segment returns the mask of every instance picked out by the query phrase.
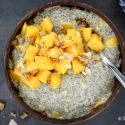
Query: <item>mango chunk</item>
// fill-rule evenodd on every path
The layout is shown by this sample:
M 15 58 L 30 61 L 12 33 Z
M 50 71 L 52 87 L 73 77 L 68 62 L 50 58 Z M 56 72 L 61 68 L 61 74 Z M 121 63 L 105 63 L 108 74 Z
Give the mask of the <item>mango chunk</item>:
M 53 68 L 53 64 L 50 58 L 49 57 L 39 56 L 35 56 L 35 62 L 39 69 L 42 70 L 52 70 Z
M 32 76 L 28 78 L 30 85 L 29 83 L 29 87 L 33 90 L 37 89 L 41 84 L 41 83 L 36 77 Z
M 30 46 L 28 47 L 26 52 L 23 58 L 25 62 L 26 61 L 34 61 L 34 58 L 36 54 L 37 50 L 38 49 L 34 46 L 32 45 L 28 45 Z
M 26 39 L 27 37 L 30 41 L 34 42 L 35 41 L 38 34 L 39 34 L 39 29 L 35 26 L 31 25 L 27 27 L 26 34 L 25 33 Z
M 68 47 L 74 44 L 73 38 L 72 37 L 68 37 L 66 36 L 62 39 L 65 47 Z
M 20 39 L 22 36 L 22 34 L 18 34 L 17 36 L 16 34 L 16 39 Z
M 49 78 L 50 78 L 52 73 L 49 71 L 46 70 L 38 72 L 36 76 L 38 80 L 39 80 L 44 83 L 48 83 Z
M 67 72 L 68 68 L 69 65 L 70 67 L 70 62 L 69 61 L 65 59 L 60 59 L 62 60 L 56 61 L 53 62 L 54 65 L 54 69 L 60 74 L 65 74 Z
M 41 30 L 46 31 L 48 33 L 50 33 L 52 31 L 53 25 L 49 17 L 45 17 L 47 18 L 44 18 L 40 24 Z
M 24 84 L 29 87 L 33 90 L 37 89 L 40 85 L 41 84 L 39 80 L 35 77 L 31 76 L 33 77 L 26 78 L 17 72 L 16 72 L 12 70 L 10 72 L 11 76 L 13 79 L 18 81 Z
M 72 62 L 72 66 L 74 74 L 77 74 L 84 71 L 85 70 L 85 66 L 76 58 L 74 58 Z
M 15 46 L 16 48 L 23 52 L 25 52 L 26 48 L 26 46 L 22 45 L 19 45 Z
M 11 70 L 10 69 L 10 74 L 12 78 L 13 79 L 23 83 L 24 84 L 28 86 L 29 86 L 30 83 L 29 83 L 28 79 L 24 77 L 19 73 L 15 71 Z
M 61 24 L 60 29 L 65 30 L 74 28 L 73 27 L 73 25 L 72 24 L 68 22 L 63 22 L 65 23 Z
M 61 75 L 57 74 L 58 73 L 53 73 L 51 76 L 51 78 L 50 85 L 55 89 L 59 88 L 61 84 L 62 80 Z
M 40 45 L 41 43 L 41 36 L 38 34 L 35 41 L 35 45 Z
M 40 49 L 37 54 L 37 55 L 44 56 L 48 56 L 48 49 L 46 48 L 40 48 Z
M 60 42 L 56 36 L 56 38 L 54 42 L 55 46 L 57 47 L 61 46 L 62 42 L 61 44 L 61 40 Z
M 58 40 L 55 34 L 53 33 L 49 33 L 51 34 L 47 34 L 47 35 L 42 37 L 41 40 L 41 46 L 44 46 L 45 44 L 45 47 L 50 48 L 54 46 L 56 40 L 57 42 Z
M 70 53 L 71 54 L 75 57 L 79 57 L 78 56 L 83 54 L 84 50 L 83 45 L 82 43 L 77 43 L 79 44 L 74 44 L 66 48 L 66 52 Z
M 55 47 L 51 49 L 48 51 L 48 57 L 55 58 L 59 58 L 59 56 L 63 54 L 63 50 L 61 48 Z
M 34 61 L 29 61 L 31 62 L 28 62 L 25 64 L 26 68 L 26 72 L 31 72 L 38 69 L 38 66 L 36 65 Z
M 100 25 L 108 26 L 107 25 L 107 24 L 101 17 L 99 20 Z
M 54 111 L 52 113 L 52 117 L 55 118 L 59 118 L 61 116 L 60 112 Z
M 89 27 L 85 28 L 81 28 L 81 30 L 82 36 L 85 41 L 88 41 L 89 40 L 91 36 L 92 31 L 93 30 Z
M 63 38 L 64 46 L 67 47 L 68 47 L 74 44 L 75 43 L 81 43 L 82 41 L 82 39 L 80 33 L 75 29 L 67 29 L 67 33 L 65 37 Z
M 94 106 L 94 108 L 96 108 L 105 103 L 104 99 L 100 99 L 98 100 L 97 100 Z
M 81 37 L 80 32 L 75 29 L 67 29 L 67 36 L 72 38 L 75 43 L 81 43 L 82 42 L 82 38 Z
M 118 46 L 118 41 L 116 37 L 114 36 L 109 38 L 106 40 L 106 46 L 112 48 L 114 48 L 117 44 Z
M 22 35 L 25 35 L 27 30 L 28 25 L 27 25 L 26 21 L 23 25 L 21 32 Z
M 90 39 L 87 43 L 87 46 L 92 50 L 98 52 L 102 51 L 104 49 L 104 45 L 102 41 L 101 37 L 96 34 L 92 34 Z

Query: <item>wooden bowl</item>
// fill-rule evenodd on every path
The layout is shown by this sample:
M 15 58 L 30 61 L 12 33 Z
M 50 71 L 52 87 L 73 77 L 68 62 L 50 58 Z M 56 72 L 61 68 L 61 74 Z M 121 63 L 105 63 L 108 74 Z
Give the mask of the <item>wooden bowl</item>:
M 7 81 L 10 90 L 12 94 L 15 98 L 29 114 L 33 115 L 32 116 L 41 120 L 48 121 L 50 122 L 63 124 L 74 123 L 82 122 L 94 117 L 95 116 L 104 110 L 107 106 L 111 104 L 111 103 L 116 97 L 120 89 L 120 85 L 118 81 L 116 80 L 114 87 L 112 89 L 112 94 L 108 100 L 107 99 L 106 103 L 99 107 L 100 108 L 95 109 L 90 113 L 89 114 L 79 118 L 75 118 L 68 120 L 62 120 L 46 117 L 48 116 L 43 115 L 40 113 L 32 109 L 25 103 L 21 97 L 19 97 L 18 92 L 18 91 L 14 86 L 13 82 L 12 82 L 10 77 L 8 63 L 9 65 L 9 58 L 11 50 L 11 41 L 13 41 L 15 37 L 20 31 L 23 24 L 30 19 L 31 19 L 41 10 L 43 10 L 50 7 L 59 5 L 66 6 L 70 6 L 77 7 L 81 9 L 86 9 L 89 11 L 91 11 L 98 15 L 102 18 L 107 22 L 114 32 L 120 44 L 121 60 L 122 60 L 121 69 L 120 67 L 121 72 L 124 72 L 125 70 L 125 44 L 120 35 L 116 27 L 109 18 L 108 18 L 102 13 L 96 9 L 84 3 L 73 1 L 75 0 L 63 0 L 61 1 L 53 2 L 46 4 L 41 5 L 40 7 L 35 9 L 30 12 L 25 16 L 24 16 L 18 24 L 15 29 L 11 35 L 9 39 L 5 50 L 4 61 L 4 65 L 6 76 L 8 83 Z

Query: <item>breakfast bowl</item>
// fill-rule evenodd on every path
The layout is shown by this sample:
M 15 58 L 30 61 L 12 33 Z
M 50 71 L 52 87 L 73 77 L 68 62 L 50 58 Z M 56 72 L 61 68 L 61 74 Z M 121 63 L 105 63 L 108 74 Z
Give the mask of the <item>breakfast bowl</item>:
M 120 67 L 120 71 L 123 72 L 125 71 L 125 44 L 120 35 L 115 25 L 102 13 L 96 9 L 86 4 L 76 1 L 64 0 L 41 5 L 40 7 L 33 10 L 24 17 L 20 21 L 11 35 L 8 41 L 6 49 L 5 48 L 4 64 L 7 81 L 10 90 L 12 94 L 22 107 L 30 114 L 34 117 L 38 119 L 55 123 L 65 124 L 82 122 L 94 117 L 105 109 L 116 97 L 120 89 L 120 84 L 114 77 L 107 67 L 104 66 L 99 56 L 99 52 L 103 50 L 107 57 L 118 67 Z M 19 59 L 23 60 L 23 64 L 27 67 L 25 72 L 25 67 L 21 68 L 22 63 Z M 71 63 L 67 62 L 64 58 L 68 58 Z M 36 69 L 32 73 L 31 71 L 32 67 Z M 20 72 L 23 73 L 23 77 L 20 76 Z M 57 43 L 60 41 L 65 41 L 62 43 Z M 38 51 L 40 49 L 45 51 Z M 77 41 L 79 43 L 74 43 Z M 84 50 L 82 49 L 84 46 Z

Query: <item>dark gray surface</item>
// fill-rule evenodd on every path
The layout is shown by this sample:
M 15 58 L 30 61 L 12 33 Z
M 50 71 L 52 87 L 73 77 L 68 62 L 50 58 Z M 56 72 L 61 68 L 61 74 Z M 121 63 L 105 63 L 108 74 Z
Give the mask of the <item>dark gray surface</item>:
M 12 111 L 16 111 L 18 115 L 16 119 L 15 117 L 16 122 L 20 125 L 53 125 L 50 123 L 46 122 L 42 122 L 31 117 L 31 116 L 27 119 L 22 121 L 19 117 L 20 112 L 23 110 L 16 101 L 12 98 L 7 86 L 4 73 L 3 64 L 3 55 L 5 46 L 8 38 L 10 34 L 20 19 L 28 12 L 34 8 L 38 7 L 39 6 L 43 3 L 49 2 L 51 0 L 0 0 L 0 44 L 1 42 L 0 49 L 0 100 L 4 101 L 6 103 L 6 107 L 4 111 L 0 113 L 0 125 L 7 125 L 9 121 L 12 117 L 8 114 Z M 114 102 L 104 111 L 99 115 L 93 119 L 88 121 L 85 123 L 78 124 L 81 125 L 125 125 L 125 95 L 125 91 L 122 86 L 120 93 Z M 121 9 L 118 5 L 118 0 L 80 0 L 91 5 L 95 7 L 107 15 L 116 25 L 124 39 L 125 41 L 125 15 L 121 10 Z M 6 116 L 5 117 L 5 118 L 2 117 Z M 117 119 L 120 118 L 120 120 Z

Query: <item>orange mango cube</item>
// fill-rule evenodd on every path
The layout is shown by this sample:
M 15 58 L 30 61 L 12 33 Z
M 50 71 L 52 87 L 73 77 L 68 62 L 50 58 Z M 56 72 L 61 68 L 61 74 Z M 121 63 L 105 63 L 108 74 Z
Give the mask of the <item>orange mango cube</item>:
M 62 80 L 61 75 L 57 74 L 58 73 L 53 73 L 51 76 L 51 80 L 50 85 L 55 89 L 59 88 L 61 84 Z
M 35 27 L 37 26 L 31 25 L 27 27 L 26 34 L 25 33 L 26 39 L 27 37 L 30 41 L 34 42 L 35 41 L 37 36 L 39 33 L 39 28 Z
M 51 72 L 47 70 L 43 70 L 43 71 L 38 72 L 36 76 L 38 80 L 39 80 L 44 83 L 47 83 L 49 78 L 50 78 L 52 73 Z
M 74 44 L 66 48 L 66 52 L 70 53 L 71 54 L 75 57 L 79 57 L 78 56 L 83 54 L 84 50 L 83 45 L 82 43 L 77 43 L 79 44 Z
M 52 70 L 53 68 L 53 64 L 50 58 L 49 57 L 41 56 L 35 56 L 35 62 L 39 69 L 42 70 Z
M 96 34 L 92 34 L 90 39 L 87 43 L 87 46 L 92 50 L 98 52 L 102 51 L 104 49 L 104 45 L 100 36 Z
M 85 70 L 85 66 L 80 62 L 81 61 L 76 58 L 74 58 L 72 62 L 72 66 L 74 74 L 77 74 Z
M 28 47 L 26 52 L 23 58 L 25 62 L 26 61 L 34 61 L 34 58 L 36 54 L 37 50 L 38 49 L 34 46 L 32 45 L 28 45 L 30 46 Z
M 53 25 L 49 17 L 45 17 L 47 18 L 44 18 L 40 24 L 40 26 L 41 30 L 46 32 L 49 33 L 52 31 Z

